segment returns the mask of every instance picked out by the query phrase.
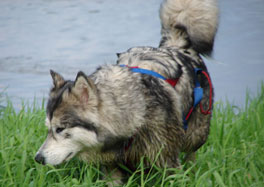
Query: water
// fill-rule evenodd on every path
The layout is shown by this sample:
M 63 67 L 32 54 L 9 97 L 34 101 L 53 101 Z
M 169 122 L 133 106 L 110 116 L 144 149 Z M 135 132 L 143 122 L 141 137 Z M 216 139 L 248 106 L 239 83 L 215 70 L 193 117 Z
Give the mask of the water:
M 67 0 L 8 0 L 0 2 L 0 91 L 4 89 L 18 110 L 21 106 L 21 99 L 30 103 L 36 98 L 40 103 L 43 98 L 47 98 L 49 89 L 52 83 L 49 73 L 50 68 L 59 72 L 67 79 L 74 79 L 78 71 L 82 70 L 88 74 L 95 70 L 97 66 L 108 63 L 116 63 L 116 52 L 122 52 L 133 46 L 157 46 L 160 39 L 160 27 L 158 11 L 161 0 L 150 0 L 146 1 L 138 0 L 77 0 L 73 1 Z M 227 98 L 235 104 L 242 106 L 245 100 L 246 88 L 250 89 L 254 95 L 260 83 L 264 78 L 264 41 L 263 37 L 264 31 L 264 0 L 259 0 L 221 0 L 220 5 L 221 12 L 219 28 L 215 42 L 214 59 L 206 60 L 215 88 L 216 100 Z
M 247 88 L 254 95 L 256 95 L 259 85 L 264 79 L 264 38 L 263 36 L 264 32 L 264 0 L 219 0 L 221 13 L 218 33 L 216 38 L 215 53 L 214 58 L 222 64 L 215 64 L 207 63 L 216 88 L 216 99 L 223 99 L 227 98 L 231 101 L 238 105 L 243 106 Z

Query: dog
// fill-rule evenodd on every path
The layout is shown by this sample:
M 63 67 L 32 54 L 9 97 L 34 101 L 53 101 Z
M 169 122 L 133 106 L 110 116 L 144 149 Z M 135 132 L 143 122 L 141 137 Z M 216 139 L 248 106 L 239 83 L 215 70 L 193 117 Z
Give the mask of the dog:
M 209 132 L 213 100 L 213 88 L 208 71 L 200 55 L 210 55 L 213 49 L 213 45 L 218 23 L 218 9 L 216 0 L 164 0 L 160 8 L 161 30 L 161 39 L 159 47 L 134 47 L 123 53 L 118 54 L 117 64 L 100 66 L 93 74 L 87 76 L 84 72 L 80 71 L 74 81 L 66 80 L 58 73 L 51 70 L 51 74 L 53 81 L 53 87 L 50 92 L 46 110 L 46 125 L 48 129 L 47 138 L 36 154 L 35 160 L 42 164 L 58 165 L 76 156 L 89 163 L 100 162 L 105 166 L 104 172 L 115 180 L 115 184 L 120 184 L 123 174 L 118 164 L 123 164 L 133 171 L 143 158 L 144 166 L 148 167 L 155 162 L 158 167 L 180 167 L 179 154 L 184 151 L 186 160 L 194 160 L 196 151 L 206 142 Z

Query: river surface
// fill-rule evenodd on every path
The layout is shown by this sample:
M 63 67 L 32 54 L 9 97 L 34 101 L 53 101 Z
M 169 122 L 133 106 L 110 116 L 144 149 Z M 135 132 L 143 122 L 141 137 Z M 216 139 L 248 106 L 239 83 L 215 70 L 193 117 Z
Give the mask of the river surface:
M 94 71 L 99 65 L 115 63 L 117 52 L 123 52 L 134 46 L 157 46 L 160 39 L 160 26 L 158 12 L 161 0 L 72 0 L 0 0 L 0 92 L 4 92 L 11 100 L 18 111 L 22 101 L 31 104 L 35 98 L 39 104 L 43 98 L 47 99 L 49 90 L 52 84 L 51 78 L 49 74 L 50 69 L 60 72 L 66 79 L 74 79 L 78 71 L 82 70 L 88 74 Z M 228 99 L 231 103 L 241 106 L 245 103 L 246 90 L 248 89 L 252 95 L 256 95 L 261 82 L 264 78 L 264 0 L 219 0 L 220 12 L 220 22 L 215 44 L 213 59 L 206 59 L 206 63 L 209 69 L 215 89 L 216 101 Z

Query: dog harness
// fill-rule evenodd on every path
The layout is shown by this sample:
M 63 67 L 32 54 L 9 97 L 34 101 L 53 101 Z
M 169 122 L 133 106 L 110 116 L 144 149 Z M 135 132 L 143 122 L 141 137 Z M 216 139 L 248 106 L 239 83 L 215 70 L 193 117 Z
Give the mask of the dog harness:
M 193 92 L 194 100 L 193 106 L 190 109 L 187 115 L 183 117 L 184 130 L 186 131 L 188 127 L 188 121 L 195 107 L 200 103 L 200 107 L 201 113 L 205 114 L 203 115 L 211 114 L 212 100 L 212 84 L 209 76 L 206 72 L 199 68 L 194 68 L 195 78 L 195 87 Z M 202 104 L 200 101 L 202 100 L 203 96 L 203 88 L 202 88 L 198 79 L 198 74 L 200 74 L 200 73 L 204 74 L 206 77 L 208 81 L 210 89 L 209 100 L 209 106 L 208 110 L 205 111 L 202 106 Z
M 195 80 L 195 87 L 193 93 L 194 101 L 193 105 L 185 117 L 183 113 L 183 122 L 184 126 L 183 127 L 185 131 L 187 130 L 188 126 L 188 120 L 189 120 L 192 113 L 196 106 L 200 103 L 200 109 L 202 114 L 206 115 L 211 114 L 212 102 L 212 84 L 209 76 L 208 73 L 199 68 L 194 68 Z M 129 67 L 132 72 L 150 75 L 154 77 L 160 78 L 168 83 L 173 87 L 175 87 L 178 81 L 178 79 L 167 79 L 163 76 L 158 73 L 151 70 L 144 69 L 137 66 L 135 66 L 131 67 L 123 64 L 119 66 L 122 67 Z M 198 74 L 202 74 L 201 73 L 207 78 L 209 85 L 210 89 L 209 100 L 209 108 L 206 110 L 204 110 L 201 102 L 200 101 L 202 100 L 203 96 L 203 88 L 202 88 L 198 79 Z M 129 147 L 132 142 L 127 146 Z
M 132 72 L 144 74 L 151 75 L 151 76 L 159 78 L 165 81 L 171 85 L 173 87 L 175 87 L 176 83 L 177 85 L 178 79 L 167 79 L 163 76 L 156 72 L 149 70 L 141 68 L 137 67 L 139 66 L 134 66 L 130 67 L 126 65 L 122 64 L 122 65 L 119 66 L 122 67 L 126 67 L 130 68 Z

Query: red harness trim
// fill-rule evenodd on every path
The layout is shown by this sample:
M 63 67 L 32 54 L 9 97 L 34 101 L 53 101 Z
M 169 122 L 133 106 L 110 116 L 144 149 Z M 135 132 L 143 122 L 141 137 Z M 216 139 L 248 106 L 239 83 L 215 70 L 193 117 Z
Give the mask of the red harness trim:
M 212 83 L 210 78 L 208 74 L 204 71 L 201 72 L 204 74 L 208 81 L 210 89 L 209 100 L 209 106 L 207 110 L 205 111 L 203 108 L 202 103 L 200 103 L 200 107 L 201 113 L 205 114 L 203 115 L 211 114 L 212 104 L 212 94 L 213 96 L 212 89 Z
M 173 87 L 175 87 L 179 79 L 166 79 L 165 81 L 168 83 Z
M 139 68 L 139 66 L 127 66 L 126 64 L 126 67 L 131 68 Z
M 191 115 L 193 111 L 194 107 L 191 107 L 191 108 L 186 116 L 185 120 L 187 121 Z

